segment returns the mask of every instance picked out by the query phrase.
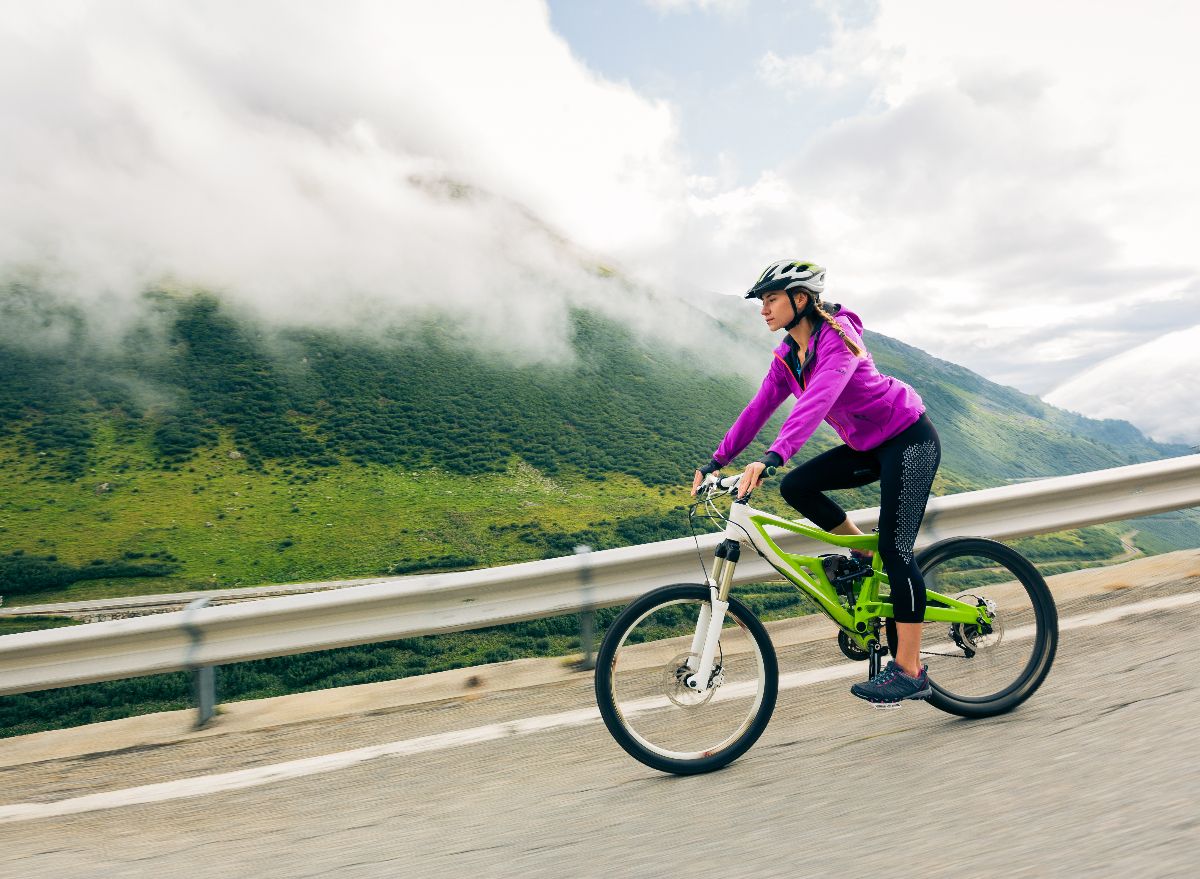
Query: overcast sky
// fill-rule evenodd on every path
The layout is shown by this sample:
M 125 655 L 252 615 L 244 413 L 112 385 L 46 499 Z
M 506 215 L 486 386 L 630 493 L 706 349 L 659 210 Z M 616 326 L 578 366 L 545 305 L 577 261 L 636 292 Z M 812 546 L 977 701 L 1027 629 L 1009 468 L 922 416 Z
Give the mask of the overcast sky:
M 871 327 L 1077 412 L 1128 419 L 1160 439 L 1200 443 L 1197 392 L 1200 258 L 1192 240 L 1200 220 L 1200 127 L 1196 120 L 1200 8 L 1191 3 L 960 2 L 790 3 L 747 0 L 480 0 L 476 2 L 9 2 L 0 12 L 0 273 L 30 277 L 82 301 L 116 301 L 141 284 L 164 277 L 216 286 L 271 313 L 323 314 L 333 321 L 396 302 L 451 301 L 468 289 L 506 307 L 464 309 L 465 320 L 488 318 L 511 338 L 517 302 L 552 348 L 569 302 L 611 295 L 582 265 L 601 261 L 661 290 L 739 292 L 772 260 L 810 258 L 828 266 L 829 298 L 854 307 Z

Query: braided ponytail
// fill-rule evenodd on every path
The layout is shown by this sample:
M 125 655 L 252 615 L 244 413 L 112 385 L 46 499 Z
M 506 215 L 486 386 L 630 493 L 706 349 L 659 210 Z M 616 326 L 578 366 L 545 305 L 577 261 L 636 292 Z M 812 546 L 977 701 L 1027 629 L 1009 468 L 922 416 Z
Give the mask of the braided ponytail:
M 847 347 L 854 356 L 860 358 L 866 356 L 863 348 L 852 340 L 846 333 L 843 327 L 828 313 L 824 309 L 824 304 L 814 295 L 810 295 L 812 316 L 828 325 L 840 336 Z

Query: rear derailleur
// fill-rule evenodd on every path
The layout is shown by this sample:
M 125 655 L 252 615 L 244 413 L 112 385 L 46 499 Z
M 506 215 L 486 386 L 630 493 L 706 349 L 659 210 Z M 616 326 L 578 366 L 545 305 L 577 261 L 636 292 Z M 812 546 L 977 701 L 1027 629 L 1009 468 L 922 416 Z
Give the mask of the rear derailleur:
M 960 600 L 975 598 L 978 607 L 986 613 L 993 623 L 988 623 L 981 612 L 975 624 L 951 624 L 948 635 L 963 652 L 966 658 L 973 658 L 979 649 L 998 644 L 1003 635 L 1003 628 L 998 617 L 996 602 L 990 599 L 973 596 L 960 596 Z

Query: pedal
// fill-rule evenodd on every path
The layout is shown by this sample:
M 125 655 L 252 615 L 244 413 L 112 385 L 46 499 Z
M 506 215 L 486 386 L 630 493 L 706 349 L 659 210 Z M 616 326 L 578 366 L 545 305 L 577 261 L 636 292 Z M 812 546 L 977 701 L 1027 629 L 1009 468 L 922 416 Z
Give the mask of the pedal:
M 882 703 L 866 702 L 866 704 L 870 709 L 877 710 L 893 710 L 901 708 L 904 702 L 886 703 Z
M 880 671 L 882 667 L 882 657 L 887 654 L 881 647 L 877 639 L 873 638 L 868 645 L 868 680 L 872 680 Z

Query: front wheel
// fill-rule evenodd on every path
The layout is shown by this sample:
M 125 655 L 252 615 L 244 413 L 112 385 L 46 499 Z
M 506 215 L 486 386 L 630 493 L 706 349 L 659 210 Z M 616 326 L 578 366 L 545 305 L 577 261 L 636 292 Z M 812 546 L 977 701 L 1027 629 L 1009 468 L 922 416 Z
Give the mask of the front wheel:
M 778 667 L 775 652 L 765 627 L 745 604 L 731 596 L 708 691 L 698 696 L 683 683 L 688 673 L 692 642 L 702 610 L 710 605 L 710 587 L 698 584 L 679 584 L 655 589 L 628 605 L 610 626 L 597 654 L 595 685 L 597 700 L 604 722 L 618 744 L 634 758 L 655 769 L 676 774 L 699 774 L 721 768 L 746 752 L 763 733 L 774 709 L 778 690 Z
M 1029 698 L 1041 684 L 1051 668 L 1057 648 L 1058 625 L 1056 608 L 1047 584 L 1034 565 L 1007 545 L 983 538 L 950 538 L 926 548 L 916 560 L 929 590 L 987 608 L 992 625 L 925 622 L 922 632 L 922 653 L 930 657 L 931 705 L 952 714 L 973 719 L 1006 713 Z

